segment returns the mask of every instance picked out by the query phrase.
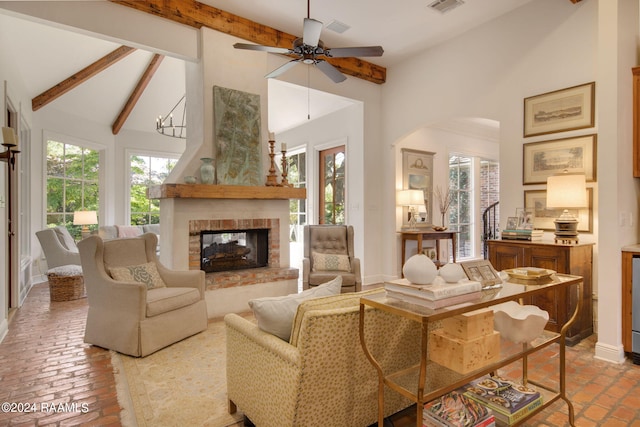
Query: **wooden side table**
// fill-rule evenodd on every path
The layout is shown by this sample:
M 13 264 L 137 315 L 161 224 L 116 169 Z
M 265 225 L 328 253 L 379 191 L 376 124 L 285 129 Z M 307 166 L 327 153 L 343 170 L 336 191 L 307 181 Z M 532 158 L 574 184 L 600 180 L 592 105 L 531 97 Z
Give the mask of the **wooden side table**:
M 424 240 L 435 240 L 437 256 L 440 257 L 440 240 L 451 240 L 452 244 L 452 250 L 453 262 L 456 263 L 456 243 L 457 231 L 414 230 L 403 230 L 399 232 L 401 234 L 402 256 L 402 262 L 404 265 L 406 252 L 406 242 L 409 240 L 413 240 L 417 241 L 417 252 L 418 254 L 422 253 L 423 243 Z M 440 266 L 446 264 L 438 259 L 436 261 L 436 265 Z

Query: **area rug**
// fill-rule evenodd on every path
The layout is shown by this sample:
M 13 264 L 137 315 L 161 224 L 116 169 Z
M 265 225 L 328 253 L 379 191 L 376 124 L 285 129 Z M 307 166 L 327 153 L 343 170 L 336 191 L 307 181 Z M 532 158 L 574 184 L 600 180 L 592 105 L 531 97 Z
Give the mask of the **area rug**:
M 111 351 L 119 403 L 122 408 L 121 420 L 123 427 L 172 426 L 196 426 L 225 427 L 234 425 L 243 418 L 241 413 L 229 415 L 226 392 L 226 360 L 225 356 L 226 342 L 224 323 L 222 319 L 210 321 L 206 331 L 179 342 L 143 358 L 135 358 Z

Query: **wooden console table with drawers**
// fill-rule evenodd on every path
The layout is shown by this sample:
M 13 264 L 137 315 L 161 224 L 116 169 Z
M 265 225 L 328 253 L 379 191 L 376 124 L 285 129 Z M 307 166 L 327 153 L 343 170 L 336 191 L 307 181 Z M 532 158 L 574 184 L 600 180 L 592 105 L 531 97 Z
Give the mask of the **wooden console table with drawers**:
M 579 317 L 567 334 L 567 345 L 575 345 L 583 339 L 593 334 L 592 270 L 593 243 L 563 244 L 542 241 L 538 242 L 507 240 L 488 240 L 488 259 L 497 271 L 521 267 L 537 267 L 553 270 L 560 273 L 583 276 L 582 310 Z M 538 306 L 549 313 L 550 318 L 547 328 L 555 332 L 559 331 L 560 325 L 564 324 L 577 304 L 576 295 L 566 292 L 539 294 L 526 303 Z

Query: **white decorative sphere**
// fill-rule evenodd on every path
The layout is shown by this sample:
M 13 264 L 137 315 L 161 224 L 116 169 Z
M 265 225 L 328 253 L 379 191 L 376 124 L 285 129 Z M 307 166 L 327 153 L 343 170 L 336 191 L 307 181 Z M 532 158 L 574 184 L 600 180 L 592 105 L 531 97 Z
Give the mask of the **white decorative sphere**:
M 455 283 L 462 279 L 466 277 L 466 275 L 461 265 L 456 263 L 448 263 L 444 265 L 439 269 L 439 274 L 446 282 L 451 283 Z
M 438 273 L 436 266 L 430 258 L 423 254 L 418 254 L 409 258 L 404 265 L 402 270 L 405 278 L 414 284 L 421 285 L 431 284 L 437 275 Z

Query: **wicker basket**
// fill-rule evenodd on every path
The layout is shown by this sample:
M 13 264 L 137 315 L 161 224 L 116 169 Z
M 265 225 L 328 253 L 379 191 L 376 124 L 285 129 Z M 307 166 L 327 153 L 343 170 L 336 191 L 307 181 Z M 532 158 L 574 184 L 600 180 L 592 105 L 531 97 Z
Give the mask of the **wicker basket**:
M 66 265 L 53 268 L 47 271 L 50 293 L 50 299 L 53 302 L 68 301 L 85 297 L 85 289 L 82 271 L 81 267 L 76 265 Z

